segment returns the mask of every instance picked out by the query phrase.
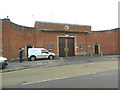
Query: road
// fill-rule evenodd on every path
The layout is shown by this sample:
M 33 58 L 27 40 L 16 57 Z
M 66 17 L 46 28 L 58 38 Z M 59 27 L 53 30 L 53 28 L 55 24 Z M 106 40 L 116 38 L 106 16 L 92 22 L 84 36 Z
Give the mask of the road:
M 87 60 L 87 62 L 81 63 L 77 63 L 80 62 L 79 59 L 72 58 L 70 59 L 69 57 L 69 62 L 67 58 L 62 64 L 58 65 L 53 65 L 33 68 L 22 70 L 11 72 L 2 73 L 3 79 L 2 85 L 3 83 L 3 88 L 32 88 L 36 87 L 41 88 L 62 88 L 60 87 L 67 88 L 87 88 L 85 87 L 92 88 L 118 88 L 118 62 L 116 58 L 110 58 L 109 60 L 101 61 L 100 62 L 101 58 L 96 58 L 96 61 L 92 60 L 95 58 L 87 58 L 83 60 Z M 74 63 L 74 59 L 76 60 Z M 105 58 L 106 60 L 106 57 Z
M 21 86 L 18 87 L 27 88 L 118 88 L 118 71 L 116 70 L 110 70 L 112 71 L 107 71 L 103 72 L 93 73 L 81 75 L 70 77 L 63 78 L 59 79 L 51 80 L 40 82 L 36 82 L 24 84 Z

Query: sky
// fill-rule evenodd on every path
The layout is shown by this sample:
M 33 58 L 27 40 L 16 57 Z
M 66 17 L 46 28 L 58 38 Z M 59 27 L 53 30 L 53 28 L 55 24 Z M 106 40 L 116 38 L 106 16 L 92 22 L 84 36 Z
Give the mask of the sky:
M 93 31 L 104 30 L 108 30 L 116 28 L 118 28 L 118 4 L 119 0 L 0 0 L 1 5 L 0 6 L 0 19 L 3 19 L 7 17 L 8 16 L 11 21 L 19 25 L 21 25 L 30 27 L 34 27 L 35 21 L 56 22 L 59 23 L 61 23 L 75 24 L 82 25 L 89 25 L 91 26 Z

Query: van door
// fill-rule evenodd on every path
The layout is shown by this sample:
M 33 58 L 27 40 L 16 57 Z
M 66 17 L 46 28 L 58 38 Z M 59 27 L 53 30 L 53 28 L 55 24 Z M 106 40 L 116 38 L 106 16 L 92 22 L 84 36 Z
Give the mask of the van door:
M 38 49 L 36 54 L 37 56 L 37 58 L 42 58 L 41 51 L 41 49 Z
M 49 54 L 49 52 L 47 50 L 43 49 L 41 51 L 41 58 L 48 58 Z

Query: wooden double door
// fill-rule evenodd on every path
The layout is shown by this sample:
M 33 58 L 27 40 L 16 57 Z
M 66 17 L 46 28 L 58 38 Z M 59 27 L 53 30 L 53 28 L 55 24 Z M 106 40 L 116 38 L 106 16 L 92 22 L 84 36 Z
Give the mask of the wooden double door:
M 72 37 L 59 37 L 59 56 L 62 57 L 71 56 L 75 56 L 75 49 L 74 38 Z

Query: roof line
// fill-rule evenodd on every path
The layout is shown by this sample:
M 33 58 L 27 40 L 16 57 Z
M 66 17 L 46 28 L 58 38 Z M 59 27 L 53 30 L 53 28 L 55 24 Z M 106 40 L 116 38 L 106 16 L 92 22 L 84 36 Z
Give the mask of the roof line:
M 64 24 L 68 25 L 72 25 L 83 26 L 92 26 L 90 25 L 83 25 L 77 24 L 65 23 L 53 22 L 41 21 L 34 21 L 40 23 L 44 23 L 57 24 L 63 24 L 64 26 Z
M 42 29 L 37 29 L 39 32 L 39 30 L 45 32 L 54 32 L 67 33 L 88 33 L 88 31 L 80 31 L 68 30 L 58 30 L 50 29 L 52 30 Z

